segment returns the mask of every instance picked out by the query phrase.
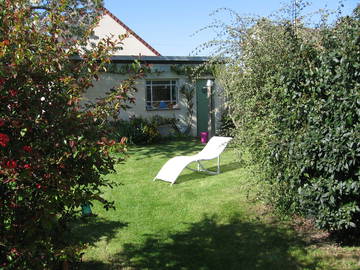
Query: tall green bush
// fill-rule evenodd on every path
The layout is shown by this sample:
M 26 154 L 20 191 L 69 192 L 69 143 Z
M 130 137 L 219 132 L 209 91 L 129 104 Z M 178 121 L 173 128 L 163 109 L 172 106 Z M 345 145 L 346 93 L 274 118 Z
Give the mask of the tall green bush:
M 360 132 L 359 125 L 360 103 L 360 53 L 359 7 L 352 16 L 339 18 L 334 25 L 323 24 L 321 28 L 312 28 L 302 23 L 301 17 L 296 17 L 297 21 L 256 18 L 244 18 L 238 15 L 233 16 L 235 21 L 228 25 L 222 25 L 226 38 L 220 42 L 211 42 L 207 45 L 218 46 L 220 53 L 214 58 L 220 57 L 227 63 L 217 71 L 218 80 L 222 85 L 227 96 L 230 115 L 236 127 L 234 132 L 238 148 L 242 151 L 250 151 L 253 163 L 258 164 L 259 172 L 272 187 L 267 198 L 282 211 L 300 214 L 313 219 L 319 227 L 333 232 L 355 230 L 359 231 L 360 223 L 359 167 L 360 151 Z
M 322 34 L 321 49 L 314 55 L 307 54 L 308 49 L 303 46 L 299 47 L 302 60 L 308 63 L 305 69 L 300 70 L 296 62 L 291 64 L 280 81 L 282 88 L 280 102 L 274 106 L 281 118 L 276 121 L 277 130 L 276 135 L 278 139 L 273 148 L 273 166 L 278 175 L 278 181 L 286 183 L 296 192 L 296 196 L 290 199 L 294 207 L 307 216 L 314 217 L 318 226 L 333 231 L 340 231 L 360 226 L 359 164 L 360 158 L 360 130 L 359 126 L 360 104 L 360 23 L 358 13 L 353 17 L 341 18 L 333 28 L 325 30 Z M 301 76 L 294 78 L 294 74 Z

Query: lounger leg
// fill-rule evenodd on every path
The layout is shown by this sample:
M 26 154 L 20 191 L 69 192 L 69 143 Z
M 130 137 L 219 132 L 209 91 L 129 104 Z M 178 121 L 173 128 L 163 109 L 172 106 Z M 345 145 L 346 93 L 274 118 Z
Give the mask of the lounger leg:
M 217 169 L 216 171 L 212 171 L 208 170 L 202 165 L 200 161 L 197 161 L 198 165 L 198 171 L 201 172 L 205 172 L 211 174 L 219 174 L 220 172 L 220 157 L 218 157 L 217 162 Z M 186 167 L 187 168 L 194 171 L 196 170 Z

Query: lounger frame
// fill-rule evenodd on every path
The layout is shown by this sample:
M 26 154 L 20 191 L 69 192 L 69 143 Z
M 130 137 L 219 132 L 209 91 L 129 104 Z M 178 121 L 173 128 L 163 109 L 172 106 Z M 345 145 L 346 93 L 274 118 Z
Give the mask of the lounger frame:
M 213 136 L 209 141 L 202 151 L 195 155 L 191 156 L 180 156 L 174 157 L 166 162 L 160 170 L 153 180 L 154 181 L 157 179 L 169 182 L 173 185 L 184 168 L 188 168 L 187 169 L 198 172 L 204 172 L 213 175 L 220 174 L 220 155 L 225 149 L 227 145 L 231 140 L 231 137 L 227 137 Z M 217 171 L 212 171 L 205 168 L 201 161 L 214 159 L 217 159 Z M 194 169 L 187 166 L 193 162 L 197 162 L 197 169 Z

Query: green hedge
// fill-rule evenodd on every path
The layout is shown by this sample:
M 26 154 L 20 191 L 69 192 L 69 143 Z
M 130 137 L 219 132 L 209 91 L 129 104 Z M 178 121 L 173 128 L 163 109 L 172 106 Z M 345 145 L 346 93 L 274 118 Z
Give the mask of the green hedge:
M 280 81 L 281 85 L 279 100 L 274 106 L 278 116 L 276 123 L 277 128 L 276 137 L 280 139 L 274 144 L 272 165 L 278 176 L 278 181 L 283 182 L 293 189 L 296 195 L 290 193 L 292 197 L 287 198 L 295 208 L 305 215 L 313 217 L 319 227 L 334 231 L 353 228 L 360 225 L 359 161 L 360 153 L 360 128 L 359 124 L 360 106 L 360 24 L 358 18 L 343 18 L 336 27 L 323 32 L 322 49 L 318 50 L 304 46 L 298 46 L 298 58 L 289 64 L 289 68 L 283 74 Z
M 238 149 L 251 152 L 252 162 L 257 165 L 258 171 L 271 187 L 267 197 L 280 211 L 292 214 L 300 214 L 314 220 L 318 227 L 334 232 L 351 231 L 360 232 L 360 166 L 360 128 L 359 124 L 360 104 L 360 24 L 358 7 L 352 16 L 339 18 L 335 25 L 326 25 L 320 29 L 311 29 L 299 23 L 295 26 L 287 21 L 273 21 L 269 19 L 252 19 L 237 17 L 236 25 L 224 26 L 224 32 L 228 39 L 227 43 L 221 43 L 227 64 L 218 70 L 217 79 L 223 87 L 227 97 L 230 116 L 236 127 L 233 131 Z

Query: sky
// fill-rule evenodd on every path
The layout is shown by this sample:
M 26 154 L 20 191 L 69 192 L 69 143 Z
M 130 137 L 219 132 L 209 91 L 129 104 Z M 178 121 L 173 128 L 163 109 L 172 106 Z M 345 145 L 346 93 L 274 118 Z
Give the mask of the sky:
M 207 26 L 213 21 L 214 16 L 209 15 L 219 8 L 229 8 L 235 11 L 241 15 L 250 15 L 267 16 L 279 9 L 285 4 L 291 2 L 288 0 L 182 0 L 104 0 L 106 9 L 108 9 L 131 29 L 164 56 L 182 56 L 195 55 L 194 50 L 203 43 L 212 39 L 214 34 L 211 30 L 198 31 Z M 313 0 L 311 6 L 306 9 L 306 13 L 323 8 L 335 10 L 339 7 L 339 0 Z M 349 15 L 360 1 L 358 0 L 343 0 L 342 14 Z M 217 13 L 217 18 L 227 19 L 227 13 Z M 197 55 L 206 55 L 205 52 Z

